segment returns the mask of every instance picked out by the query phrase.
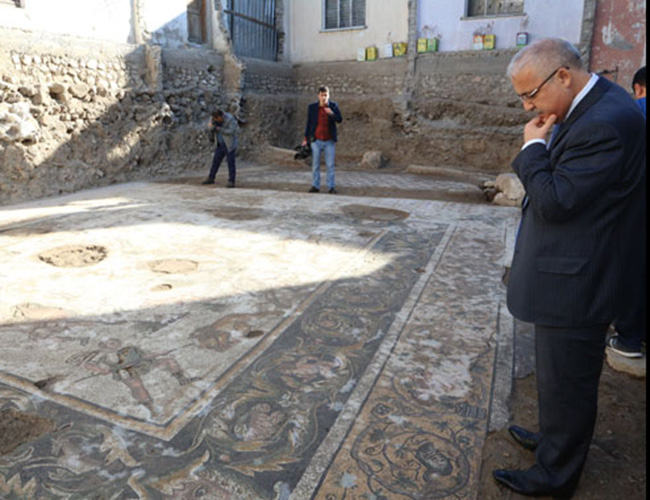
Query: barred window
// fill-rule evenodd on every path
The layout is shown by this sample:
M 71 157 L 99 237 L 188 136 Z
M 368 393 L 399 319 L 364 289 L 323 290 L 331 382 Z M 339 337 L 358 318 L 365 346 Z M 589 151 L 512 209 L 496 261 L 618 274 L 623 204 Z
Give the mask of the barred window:
M 324 30 L 358 27 L 365 27 L 366 0 L 324 0 Z
M 524 10 L 524 0 L 468 0 L 468 17 L 488 16 L 514 14 L 523 14 Z

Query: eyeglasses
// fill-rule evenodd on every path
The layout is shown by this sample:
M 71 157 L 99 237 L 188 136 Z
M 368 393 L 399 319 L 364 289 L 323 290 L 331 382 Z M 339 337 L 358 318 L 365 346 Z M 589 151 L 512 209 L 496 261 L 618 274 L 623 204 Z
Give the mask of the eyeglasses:
M 526 93 L 518 94 L 518 97 L 524 102 L 528 102 L 532 101 L 543 86 L 553 78 L 560 69 L 564 69 L 569 70 L 570 68 L 566 66 L 561 66 L 552 72 L 541 84 L 531 91 Z

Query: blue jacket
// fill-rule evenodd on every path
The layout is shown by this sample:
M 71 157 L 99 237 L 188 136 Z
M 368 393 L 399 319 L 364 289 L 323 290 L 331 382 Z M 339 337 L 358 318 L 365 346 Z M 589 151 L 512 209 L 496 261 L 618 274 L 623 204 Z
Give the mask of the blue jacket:
M 307 123 L 304 136 L 306 138 L 310 141 L 313 140 L 318 123 L 319 102 L 316 102 L 309 105 L 308 110 Z M 329 118 L 330 133 L 334 142 L 337 142 L 337 134 L 336 123 L 341 123 L 343 119 L 338 106 L 335 102 L 329 100 L 329 106 L 335 115 L 327 117 Z

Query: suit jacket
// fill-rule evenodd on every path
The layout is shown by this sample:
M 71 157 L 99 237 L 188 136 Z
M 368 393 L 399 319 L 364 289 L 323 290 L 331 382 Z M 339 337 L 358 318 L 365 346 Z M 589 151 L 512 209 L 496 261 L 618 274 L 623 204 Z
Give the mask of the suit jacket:
M 314 137 L 318 123 L 319 102 L 316 102 L 309 105 L 308 110 L 307 122 L 304 137 L 311 141 Z M 335 102 L 329 100 L 329 106 L 335 115 L 329 117 L 329 127 L 333 142 L 337 142 L 337 132 L 336 123 L 341 123 L 343 119 L 338 106 Z
M 623 278 L 637 273 L 645 275 L 645 121 L 634 101 L 622 88 L 601 77 L 595 85 L 569 116 L 548 149 L 542 144 L 532 144 L 518 154 L 512 165 L 527 191 L 509 277 L 507 298 L 509 310 L 518 319 L 546 326 L 565 327 L 584 327 L 613 322 L 616 317 L 623 290 Z M 645 284 L 637 280 L 636 285 L 645 289 Z

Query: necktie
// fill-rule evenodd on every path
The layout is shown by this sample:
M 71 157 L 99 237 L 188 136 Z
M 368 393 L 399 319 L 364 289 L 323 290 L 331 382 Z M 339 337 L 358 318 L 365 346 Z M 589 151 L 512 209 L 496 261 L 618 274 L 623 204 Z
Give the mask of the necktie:
M 555 124 L 553 128 L 549 142 L 547 146 L 547 149 L 549 149 L 553 146 L 556 139 L 560 132 L 561 132 L 563 125 L 562 123 L 558 124 Z

